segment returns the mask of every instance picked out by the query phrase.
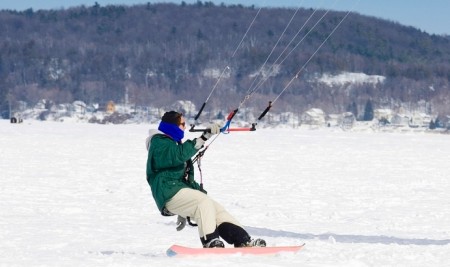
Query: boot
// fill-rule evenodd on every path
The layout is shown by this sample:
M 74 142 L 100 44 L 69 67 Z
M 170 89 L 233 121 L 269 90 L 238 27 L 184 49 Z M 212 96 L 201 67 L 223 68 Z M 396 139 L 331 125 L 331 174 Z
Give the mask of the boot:
M 243 243 L 239 244 L 235 244 L 235 247 L 266 247 L 266 241 L 262 239 L 258 238 L 256 239 L 251 239 L 250 241 Z
M 207 242 L 204 244 L 203 245 L 204 248 L 224 248 L 224 244 L 219 238 L 215 238 L 213 239 L 208 242 Z

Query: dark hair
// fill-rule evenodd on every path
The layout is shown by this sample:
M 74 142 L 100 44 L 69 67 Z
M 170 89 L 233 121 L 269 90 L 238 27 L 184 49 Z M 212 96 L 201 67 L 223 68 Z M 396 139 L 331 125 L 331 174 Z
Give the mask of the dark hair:
M 174 124 L 176 125 L 180 125 L 181 121 L 181 116 L 182 118 L 183 114 L 175 111 L 171 111 L 164 113 L 164 114 L 161 119 L 161 121 L 168 123 Z

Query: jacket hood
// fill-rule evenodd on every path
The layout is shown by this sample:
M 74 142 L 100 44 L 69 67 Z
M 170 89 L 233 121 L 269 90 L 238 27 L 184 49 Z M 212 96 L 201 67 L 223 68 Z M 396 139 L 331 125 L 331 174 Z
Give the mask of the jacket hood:
M 150 129 L 149 132 L 149 134 L 145 141 L 146 143 L 147 152 L 150 148 L 150 142 L 153 137 L 154 136 L 158 134 L 163 134 L 163 135 L 165 134 L 161 131 L 157 129 Z

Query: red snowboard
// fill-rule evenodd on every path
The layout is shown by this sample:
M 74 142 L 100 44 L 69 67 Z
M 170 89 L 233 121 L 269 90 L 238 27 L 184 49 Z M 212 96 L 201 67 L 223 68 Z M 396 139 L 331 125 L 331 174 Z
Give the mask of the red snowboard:
M 281 253 L 286 252 L 297 252 L 306 245 L 305 244 L 297 246 L 286 246 L 264 247 L 252 247 L 230 248 L 196 248 L 188 247 L 177 245 L 173 245 L 167 250 L 167 254 L 169 257 L 185 255 L 224 255 L 235 254 L 258 255 L 265 255 Z

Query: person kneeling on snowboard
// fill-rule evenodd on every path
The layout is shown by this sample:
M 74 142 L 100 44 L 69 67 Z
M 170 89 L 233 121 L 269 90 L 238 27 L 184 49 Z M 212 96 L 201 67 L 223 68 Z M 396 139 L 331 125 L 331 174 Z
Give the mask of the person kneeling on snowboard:
M 191 158 L 202 148 L 205 142 L 212 136 L 220 133 L 220 126 L 216 124 L 211 125 L 200 137 L 183 142 L 185 126 L 185 120 L 182 114 L 174 111 L 164 113 L 157 130 L 150 130 L 146 142 L 148 154 L 146 173 L 148 182 L 151 188 L 152 194 L 158 208 L 163 216 L 178 215 L 177 230 L 181 230 L 184 226 L 188 217 L 197 222 L 200 239 L 204 248 L 225 247 L 219 237 L 236 247 L 255 246 L 266 246 L 266 242 L 261 239 L 253 239 L 236 219 L 227 212 L 224 207 L 209 197 L 206 193 L 194 179 L 194 170 Z

